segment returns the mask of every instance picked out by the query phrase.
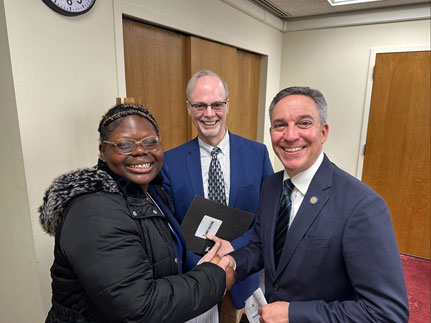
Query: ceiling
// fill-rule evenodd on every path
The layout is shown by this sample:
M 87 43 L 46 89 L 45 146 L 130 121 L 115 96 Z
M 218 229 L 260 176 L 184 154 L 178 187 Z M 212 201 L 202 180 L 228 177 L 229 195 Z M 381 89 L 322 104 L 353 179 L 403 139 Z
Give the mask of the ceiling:
M 385 0 L 349 5 L 345 5 L 331 6 L 327 0 L 248 0 L 269 11 L 283 20 L 290 20 L 296 18 L 300 18 L 314 16 L 331 15 L 339 13 L 355 12 L 379 9 L 387 9 L 393 7 L 398 7 L 409 6 L 419 4 L 429 4 L 431 1 L 417 0 Z

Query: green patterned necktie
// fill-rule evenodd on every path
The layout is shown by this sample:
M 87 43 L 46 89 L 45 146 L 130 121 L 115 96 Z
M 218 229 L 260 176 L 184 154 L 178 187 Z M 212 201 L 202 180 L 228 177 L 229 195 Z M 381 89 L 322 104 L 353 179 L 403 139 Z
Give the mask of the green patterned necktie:
M 289 225 L 290 216 L 291 208 L 291 194 L 294 186 L 290 178 L 285 180 L 280 201 L 279 211 L 274 234 L 274 250 L 275 264 L 276 268 L 277 268 L 282 252 L 283 248 L 286 238 Z

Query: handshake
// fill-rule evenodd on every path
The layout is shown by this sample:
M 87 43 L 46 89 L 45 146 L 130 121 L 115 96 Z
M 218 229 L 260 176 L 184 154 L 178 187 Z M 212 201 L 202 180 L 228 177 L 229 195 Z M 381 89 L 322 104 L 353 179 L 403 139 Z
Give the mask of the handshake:
M 234 250 L 229 241 L 221 239 L 213 235 L 207 235 L 206 238 L 215 242 L 214 246 L 211 249 L 204 257 L 202 257 L 199 263 L 207 262 L 211 262 L 216 264 L 224 270 L 226 274 L 226 291 L 230 290 L 233 284 L 235 284 L 236 278 L 235 266 L 235 262 L 233 258 L 227 254 Z

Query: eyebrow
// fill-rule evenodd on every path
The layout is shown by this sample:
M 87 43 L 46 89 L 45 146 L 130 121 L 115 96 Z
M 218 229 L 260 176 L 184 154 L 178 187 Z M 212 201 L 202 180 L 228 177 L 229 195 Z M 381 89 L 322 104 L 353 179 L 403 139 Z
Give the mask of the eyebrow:
M 301 120 L 309 118 L 314 120 L 313 116 L 309 114 L 303 114 L 305 115 L 301 115 L 295 120 Z M 286 120 L 283 118 L 276 118 L 278 119 L 273 119 L 272 122 L 283 122 Z
M 301 115 L 299 116 L 299 120 L 300 120 L 304 119 L 309 118 L 314 120 L 313 116 L 309 114 L 303 114 L 305 115 Z
M 217 101 L 214 101 L 210 103 L 208 103 L 208 105 L 215 103 L 223 103 L 227 101 L 215 100 Z M 197 101 L 197 102 L 190 103 L 193 104 L 207 104 L 207 103 L 201 101 Z

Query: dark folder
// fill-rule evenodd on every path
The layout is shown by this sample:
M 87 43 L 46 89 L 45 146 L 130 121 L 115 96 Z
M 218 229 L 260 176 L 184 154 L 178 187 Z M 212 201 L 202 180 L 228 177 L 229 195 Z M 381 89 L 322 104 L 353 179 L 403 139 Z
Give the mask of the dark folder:
M 199 196 L 195 196 L 185 216 L 181 225 L 184 233 L 188 251 L 191 250 L 197 254 L 203 255 L 211 248 L 214 243 L 212 241 L 205 238 L 205 234 L 213 234 L 225 240 L 231 241 L 244 234 L 250 227 L 254 218 L 254 214 L 249 212 L 223 205 Z

